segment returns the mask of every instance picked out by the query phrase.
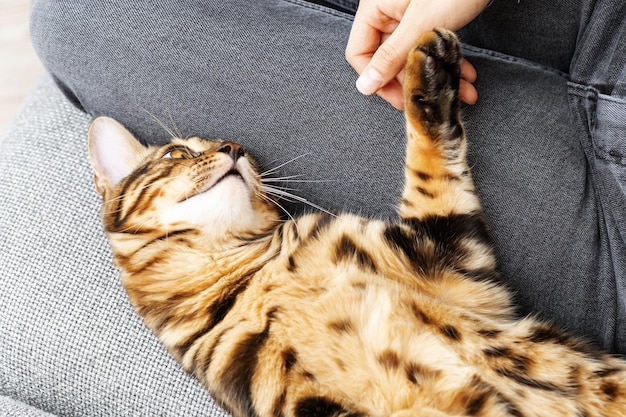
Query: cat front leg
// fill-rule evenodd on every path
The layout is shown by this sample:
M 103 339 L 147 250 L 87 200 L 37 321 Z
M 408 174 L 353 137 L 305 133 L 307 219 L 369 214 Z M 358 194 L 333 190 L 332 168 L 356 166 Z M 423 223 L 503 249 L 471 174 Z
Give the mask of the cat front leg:
M 504 303 L 494 306 L 491 286 L 470 285 L 467 278 L 480 282 L 499 281 L 490 233 L 474 185 L 466 157 L 467 146 L 465 132 L 461 122 L 458 93 L 462 57 L 457 36 L 450 31 L 437 29 L 424 35 L 419 43 L 409 54 L 405 71 L 404 85 L 407 144 L 405 170 L 405 185 L 399 208 L 401 223 L 385 231 L 387 241 L 404 252 L 420 273 L 429 277 L 442 277 L 442 294 L 452 295 L 450 281 L 458 279 L 459 285 L 454 286 L 459 295 L 452 302 L 457 305 L 465 305 L 464 296 L 480 307 L 474 309 L 488 312 L 495 309 L 497 315 L 508 309 L 508 296 L 498 296 Z
M 480 211 L 480 203 L 474 191 L 474 186 L 466 159 L 466 139 L 460 116 L 458 92 L 460 77 L 462 56 L 457 37 L 454 33 L 440 28 L 423 35 L 418 44 L 409 54 L 405 70 L 404 89 L 407 138 L 406 171 L 405 185 L 399 209 L 402 218 L 423 219 L 429 216 L 447 216 L 453 214 L 465 214 Z

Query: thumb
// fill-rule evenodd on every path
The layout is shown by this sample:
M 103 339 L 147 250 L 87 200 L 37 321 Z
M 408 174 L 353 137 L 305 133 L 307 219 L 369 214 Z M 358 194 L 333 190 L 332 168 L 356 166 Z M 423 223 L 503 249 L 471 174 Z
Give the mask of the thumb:
M 424 31 L 431 28 L 419 19 L 413 19 L 407 18 L 406 14 L 411 14 L 411 4 L 405 15 L 400 21 L 398 25 L 392 33 L 385 37 L 381 37 L 381 42 L 362 72 L 356 83 L 357 89 L 363 94 L 368 95 L 373 94 L 397 77 L 405 65 L 408 54 Z
M 367 65 L 362 72 L 356 82 L 356 86 L 359 92 L 365 95 L 370 95 L 375 93 L 397 76 L 404 66 L 407 55 L 413 42 L 412 40 L 407 41 L 406 37 L 397 36 L 399 27 L 395 32 L 388 37 L 378 48 Z

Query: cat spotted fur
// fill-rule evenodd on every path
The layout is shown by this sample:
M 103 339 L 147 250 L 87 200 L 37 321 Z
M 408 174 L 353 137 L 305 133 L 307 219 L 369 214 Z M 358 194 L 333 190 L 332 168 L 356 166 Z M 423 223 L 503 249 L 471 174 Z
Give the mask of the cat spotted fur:
M 406 176 L 397 223 L 366 219 L 350 214 L 313 213 L 282 222 L 277 206 L 263 190 L 262 181 L 249 155 L 236 143 L 199 139 L 176 139 L 162 147 L 143 147 L 127 130 L 110 118 L 95 119 L 90 130 L 90 151 L 97 189 L 103 196 L 103 222 L 128 295 L 140 315 L 180 364 L 206 386 L 218 403 L 235 416 L 353 417 L 362 416 L 608 417 L 626 415 L 626 364 L 621 360 L 598 352 L 570 335 L 534 319 L 514 317 L 511 296 L 500 281 L 485 220 L 466 159 L 465 135 L 459 115 L 458 90 L 461 54 L 455 35 L 440 29 L 426 34 L 408 57 L 404 85 L 407 127 Z

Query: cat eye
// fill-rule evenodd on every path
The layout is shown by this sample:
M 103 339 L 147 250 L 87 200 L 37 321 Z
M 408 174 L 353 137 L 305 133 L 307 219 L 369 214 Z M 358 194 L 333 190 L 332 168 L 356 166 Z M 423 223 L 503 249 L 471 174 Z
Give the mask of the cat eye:
M 194 153 L 188 149 L 186 148 L 182 148 L 178 147 L 169 151 L 162 156 L 162 158 L 179 159 L 191 159 L 194 157 Z

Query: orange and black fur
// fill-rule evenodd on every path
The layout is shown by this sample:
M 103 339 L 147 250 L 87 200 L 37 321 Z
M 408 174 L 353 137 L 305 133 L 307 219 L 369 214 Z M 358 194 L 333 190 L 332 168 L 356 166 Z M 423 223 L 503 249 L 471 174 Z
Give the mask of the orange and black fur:
M 144 147 L 113 119 L 97 118 L 90 129 L 90 150 L 97 189 L 104 195 L 103 220 L 124 285 L 139 314 L 185 369 L 200 380 L 224 408 L 236 416 L 317 417 L 414 416 L 606 417 L 626 415 L 626 363 L 595 351 L 566 333 L 530 318 L 515 318 L 510 295 L 500 281 L 485 220 L 466 159 L 466 141 L 459 114 L 458 90 L 461 54 L 455 35 L 439 29 L 426 35 L 409 55 L 404 84 L 407 126 L 406 181 L 399 207 L 400 221 L 392 223 L 361 218 L 354 215 L 311 214 L 283 222 L 248 154 L 236 143 L 199 139 L 174 139 L 165 147 Z

